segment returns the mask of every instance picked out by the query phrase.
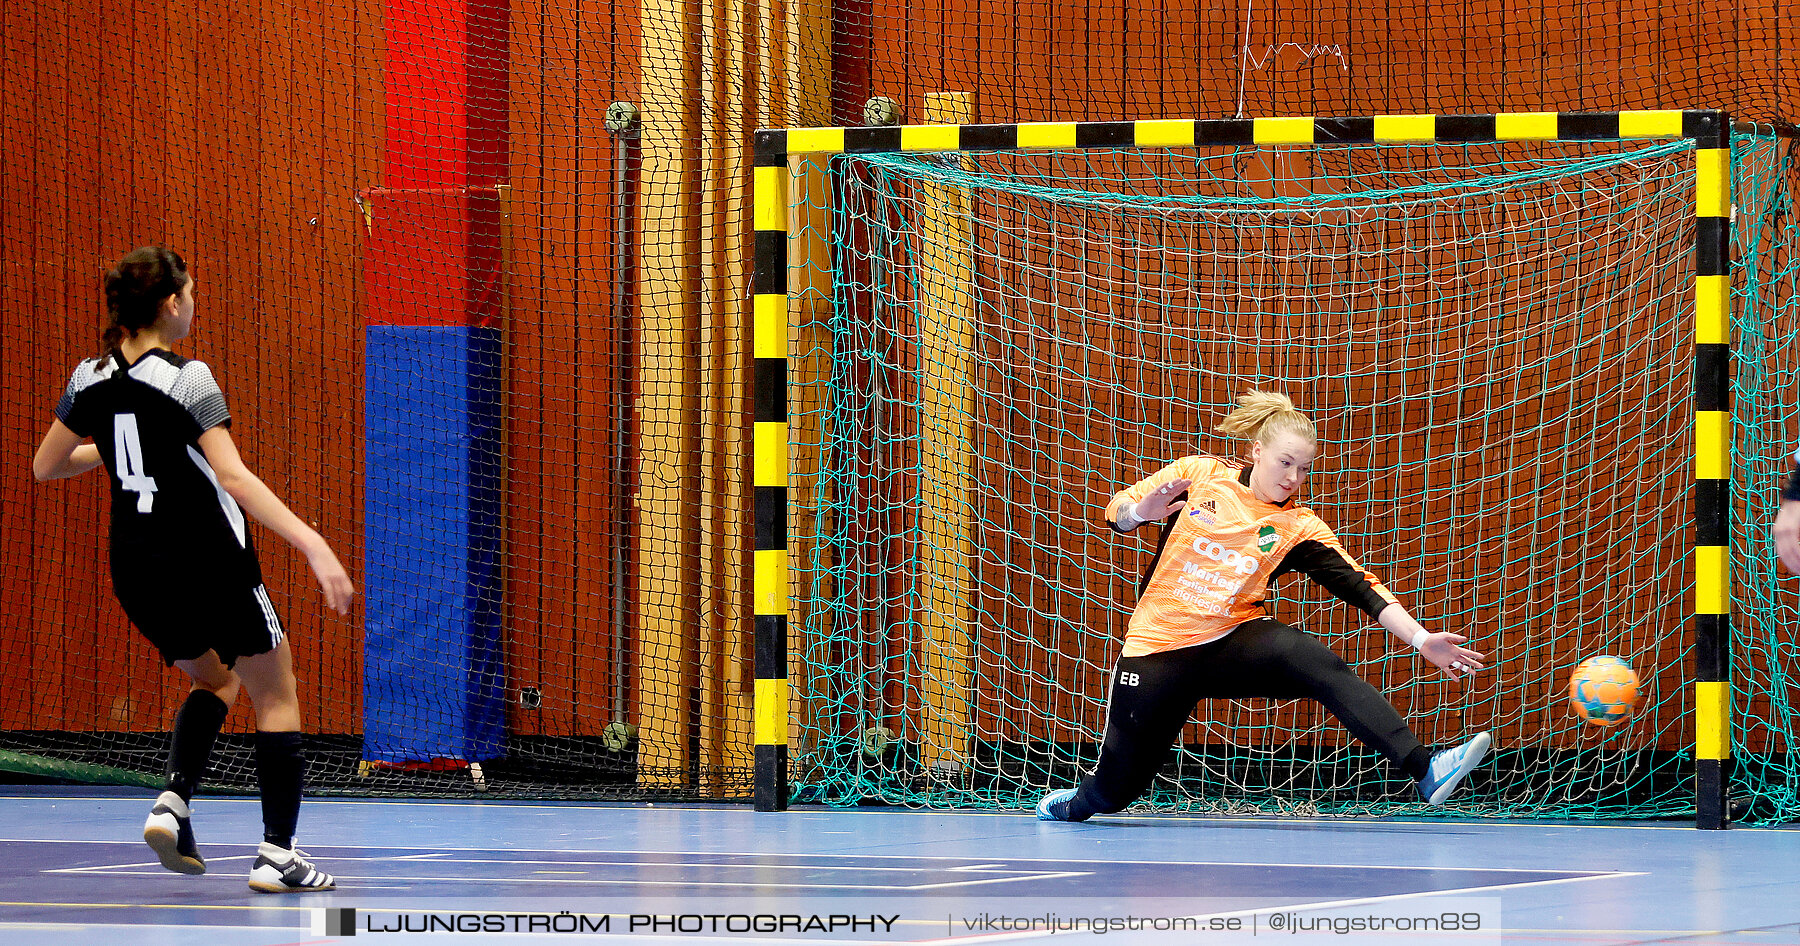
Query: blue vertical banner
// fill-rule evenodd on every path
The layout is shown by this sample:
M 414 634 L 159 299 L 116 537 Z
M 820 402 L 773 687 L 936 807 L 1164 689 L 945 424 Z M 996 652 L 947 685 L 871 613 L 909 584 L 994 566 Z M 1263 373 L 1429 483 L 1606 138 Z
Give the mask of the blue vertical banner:
M 500 623 L 500 329 L 490 325 L 373 325 L 368 330 L 366 354 L 365 528 L 366 568 L 364 701 L 365 761 L 412 764 L 437 760 L 482 761 L 502 754 L 506 681 Z

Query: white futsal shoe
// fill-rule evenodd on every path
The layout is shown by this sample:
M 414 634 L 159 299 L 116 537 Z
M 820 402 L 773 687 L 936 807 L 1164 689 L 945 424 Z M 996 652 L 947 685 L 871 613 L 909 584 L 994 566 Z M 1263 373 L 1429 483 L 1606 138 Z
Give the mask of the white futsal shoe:
M 191 827 L 191 808 L 175 792 L 165 791 L 157 799 L 143 829 L 144 840 L 156 853 L 161 863 L 166 869 L 182 874 L 197 875 L 206 873 L 205 862 L 199 853 Z
M 288 850 L 265 841 L 259 844 L 258 857 L 251 871 L 248 883 L 251 889 L 264 893 L 312 892 L 335 889 L 335 878 L 313 866 L 299 849 Z

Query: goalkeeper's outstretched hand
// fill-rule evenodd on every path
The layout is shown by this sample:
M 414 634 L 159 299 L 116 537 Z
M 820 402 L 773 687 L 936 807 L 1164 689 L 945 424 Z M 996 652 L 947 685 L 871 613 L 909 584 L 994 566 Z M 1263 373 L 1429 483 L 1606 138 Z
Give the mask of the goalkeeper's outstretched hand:
M 1165 518 L 1172 513 L 1185 507 L 1185 501 L 1177 498 L 1186 492 L 1193 483 L 1188 479 L 1176 479 L 1155 488 L 1135 504 L 1135 515 L 1138 520 L 1146 522 L 1154 522 Z
M 1772 530 L 1778 557 L 1791 574 L 1800 575 L 1800 500 L 1782 500 L 1778 515 Z
M 1419 652 L 1445 675 L 1453 679 L 1462 679 L 1484 668 L 1485 655 L 1462 646 L 1467 639 L 1464 635 L 1448 632 L 1430 633 L 1419 647 Z

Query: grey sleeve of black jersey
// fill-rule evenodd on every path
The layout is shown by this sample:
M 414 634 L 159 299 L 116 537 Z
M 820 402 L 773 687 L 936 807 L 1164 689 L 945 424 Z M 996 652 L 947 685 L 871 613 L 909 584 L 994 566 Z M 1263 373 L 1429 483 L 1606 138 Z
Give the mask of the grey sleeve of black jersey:
M 214 378 L 208 366 L 198 361 L 188 361 L 181 370 L 169 394 L 189 412 L 202 432 L 214 427 L 230 425 L 230 415 L 221 389 Z
M 55 417 L 78 436 L 87 437 L 91 434 L 77 407 L 77 398 L 79 394 L 98 380 L 89 361 L 83 361 L 74 371 L 64 392 L 57 402 L 55 409 Z

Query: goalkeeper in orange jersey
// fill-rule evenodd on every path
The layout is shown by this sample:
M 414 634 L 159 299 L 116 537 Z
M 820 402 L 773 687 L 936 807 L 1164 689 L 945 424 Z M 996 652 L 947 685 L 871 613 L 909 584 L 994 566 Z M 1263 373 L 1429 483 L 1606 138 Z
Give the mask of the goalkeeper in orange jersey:
M 1036 806 L 1042 820 L 1075 821 L 1124 809 L 1147 790 L 1198 700 L 1210 698 L 1313 698 L 1333 713 L 1351 733 L 1417 782 L 1420 794 L 1429 805 L 1440 805 L 1487 753 L 1492 739 L 1484 732 L 1453 748 L 1434 753 L 1423 746 L 1386 698 L 1315 637 L 1265 615 L 1263 604 L 1272 580 L 1299 571 L 1365 612 L 1453 680 L 1483 669 L 1484 654 L 1464 647 L 1464 635 L 1425 630 L 1378 580 L 1353 560 L 1319 516 L 1293 501 L 1318 452 L 1315 425 L 1282 394 L 1251 390 L 1215 429 L 1251 442 L 1250 465 L 1241 469 L 1213 457 L 1186 456 L 1113 497 L 1105 512 L 1110 525 L 1127 533 L 1144 523 L 1165 519 L 1160 546 L 1129 622 L 1125 645 L 1115 668 L 1100 759 L 1078 787 L 1049 792 Z
M 1779 560 L 1784 563 L 1791 574 L 1800 575 L 1800 450 L 1794 454 L 1795 467 L 1781 491 L 1778 515 L 1772 530 Z

